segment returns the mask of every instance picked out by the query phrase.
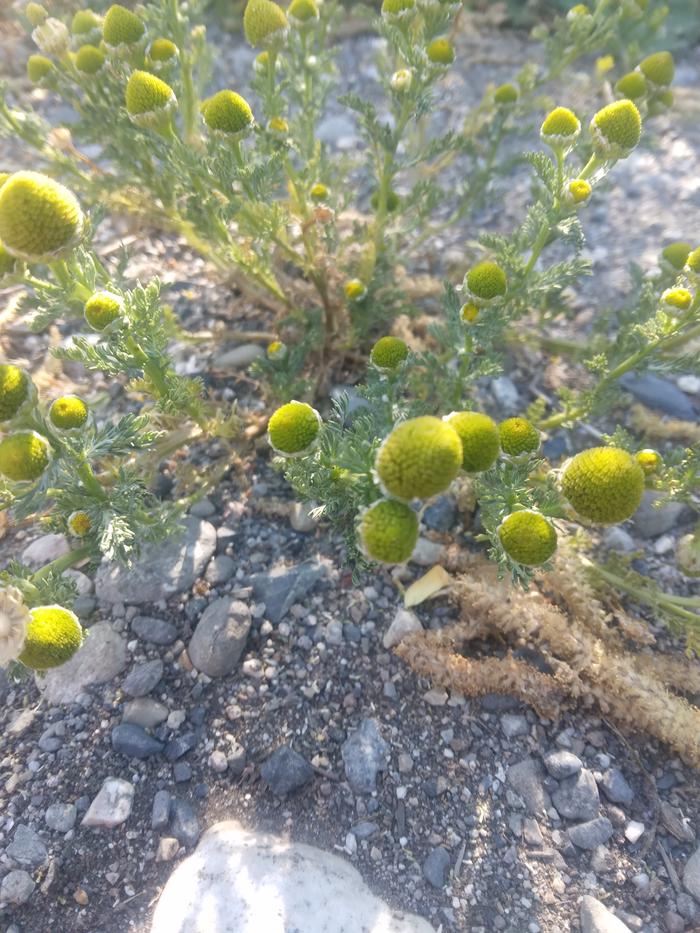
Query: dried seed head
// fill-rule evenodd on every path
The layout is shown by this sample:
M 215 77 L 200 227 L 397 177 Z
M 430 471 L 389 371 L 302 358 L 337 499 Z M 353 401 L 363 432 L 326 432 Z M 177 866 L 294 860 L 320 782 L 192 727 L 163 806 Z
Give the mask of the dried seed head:
M 624 99 L 608 105 L 604 107 L 595 114 L 590 123 L 590 130 L 595 150 L 599 156 L 609 159 L 619 159 L 627 157 L 638 144 L 641 136 L 642 123 L 640 113 L 632 100 Z
M 270 418 L 268 425 L 268 442 L 275 452 L 283 456 L 296 457 L 308 454 L 315 445 L 322 422 L 320 415 L 316 410 L 306 403 L 294 400 L 277 409 Z
M 24 603 L 22 593 L 18 588 L 11 586 L 0 587 L 0 667 L 4 667 L 12 661 L 16 661 L 21 653 L 26 637 L 27 628 L 30 620 L 29 610 Z
M 428 498 L 446 490 L 458 474 L 462 463 L 462 445 L 458 433 L 446 421 L 430 416 L 421 416 L 401 423 L 390 433 L 377 451 L 374 470 L 376 479 L 385 494 L 404 500 Z
M 47 176 L 33 171 L 20 171 L 12 175 L 0 188 L 0 240 L 8 251 L 17 258 L 30 262 L 48 261 L 59 258 L 72 250 L 81 238 L 84 225 L 83 213 L 77 200 L 71 191 Z
M 509 514 L 498 527 L 498 536 L 505 552 L 516 562 L 526 566 L 541 566 L 551 558 L 557 547 L 557 533 L 553 525 L 541 514 L 532 510 L 521 510 Z
M 405 503 L 392 499 L 381 499 L 370 506 L 362 513 L 358 527 L 358 541 L 362 552 L 367 559 L 389 564 L 403 563 L 410 558 L 418 539 L 419 523 L 417 514 Z
M 498 426 L 491 418 L 484 414 L 472 411 L 452 412 L 443 420 L 452 427 L 459 437 L 462 445 L 462 468 L 469 473 L 475 473 L 487 470 L 495 463 L 500 451 L 500 443 Z
M 38 607 L 30 610 L 30 617 L 23 649 L 19 659 L 26 667 L 41 671 L 60 666 L 70 659 L 81 646 L 83 638 L 83 631 L 76 614 L 58 605 Z
M 16 482 L 30 482 L 39 478 L 48 467 L 51 457 L 51 452 L 47 440 L 34 431 L 22 431 L 8 435 L 0 441 L 0 474 L 10 480 Z
M 645 486 L 645 477 L 642 468 L 633 456 L 623 449 L 611 447 L 598 447 L 582 451 L 563 465 L 561 475 L 561 487 L 564 496 L 579 515 L 596 523 L 611 524 L 621 522 L 631 517 L 639 506 Z
M 61 21 L 53 17 L 49 17 L 32 31 L 32 39 L 40 50 L 47 55 L 51 55 L 60 58 L 67 52 L 70 42 L 70 34 L 66 25 Z

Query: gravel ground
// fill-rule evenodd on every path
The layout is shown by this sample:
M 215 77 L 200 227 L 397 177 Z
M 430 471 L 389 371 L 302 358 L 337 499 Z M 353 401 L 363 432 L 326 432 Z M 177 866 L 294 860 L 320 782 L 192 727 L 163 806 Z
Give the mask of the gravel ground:
M 471 701 L 430 689 L 384 646 L 384 637 L 403 605 L 391 575 L 381 572 L 355 586 L 345 566 L 340 542 L 296 509 L 262 442 L 245 463 L 191 510 L 185 562 L 173 540 L 158 559 L 145 559 L 128 580 L 101 570 L 95 587 L 83 576 L 79 610 L 91 629 L 89 663 L 53 674 L 42 687 L 0 685 L 0 916 L 6 933 L 38 933 L 44 930 L 147 933 L 154 904 L 176 861 L 190 851 L 202 828 L 227 818 L 345 854 L 372 889 L 398 908 L 415 911 L 443 930 L 520 933 L 621 930 L 673 933 L 700 929 L 700 862 L 695 834 L 700 825 L 697 775 L 647 738 L 623 737 L 592 713 L 572 709 L 552 723 L 505 696 Z M 653 265 L 665 240 L 695 235 L 698 200 L 698 50 L 680 56 L 678 79 L 682 120 L 656 121 L 659 133 L 613 174 L 607 194 L 584 215 L 596 273 L 576 296 L 582 327 L 594 301 L 623 301 L 629 261 Z M 160 274 L 167 298 L 191 330 L 225 328 L 266 329 L 271 319 L 210 278 L 202 261 L 169 237 L 107 225 L 100 236 L 107 252 L 123 234 L 133 251 L 132 275 Z M 458 116 L 478 99 L 487 81 L 504 81 L 533 51 L 521 36 L 501 33 L 460 40 L 460 67 L 449 80 L 440 112 Z M 685 513 L 646 510 L 630 525 L 610 533 L 601 544 L 613 549 L 640 548 L 644 567 L 671 588 L 691 591 L 667 557 L 684 527 Z M 484 386 L 487 403 L 520 407 L 531 400 L 539 360 L 523 354 L 503 380 Z M 208 375 L 209 388 L 252 414 L 263 407 L 243 370 L 229 362 Z M 356 90 L 371 81 L 375 46 L 359 37 L 343 43 L 340 69 Z M 18 528 L 3 539 L 2 560 L 32 547 L 28 557 L 52 559 L 65 543 Z M 517 219 L 528 184 L 517 172 L 505 208 L 485 208 L 479 225 L 507 231 Z M 2 339 L 9 358 L 36 361 L 47 342 L 12 324 Z M 427 248 L 424 268 L 441 272 L 438 255 L 465 267 L 464 232 Z M 438 547 L 448 529 L 461 533 L 453 502 L 441 499 L 429 535 Z M 426 629 L 453 620 L 456 609 L 444 598 L 418 608 L 416 614 Z M 354 146 L 354 127 L 334 107 L 322 131 L 346 149 Z M 107 387 L 115 408 L 129 405 L 124 393 L 69 367 L 65 375 L 88 394 Z M 222 84 L 249 69 L 250 51 L 240 48 L 217 62 Z M 233 613 L 239 633 L 213 654 L 209 625 Z M 181 367 L 196 373 L 210 367 L 212 346 L 180 350 Z M 587 894 L 606 905 L 625 926 L 592 919 Z M 105 812 L 93 803 L 106 779 L 122 780 Z M 225 453 L 214 445 L 188 452 L 198 467 Z M 683 399 L 696 413 L 700 384 L 685 380 Z M 677 385 L 669 382 L 656 397 L 682 407 Z M 158 484 L 162 495 L 171 494 L 171 465 L 165 464 Z M 352 738 L 360 729 L 366 740 L 364 755 Z M 410 564 L 409 578 L 419 577 L 426 567 Z M 651 620 L 665 646 L 673 639 Z M 586 82 L 578 76 L 573 88 L 583 95 Z M 3 163 L 19 158 L 8 148 Z

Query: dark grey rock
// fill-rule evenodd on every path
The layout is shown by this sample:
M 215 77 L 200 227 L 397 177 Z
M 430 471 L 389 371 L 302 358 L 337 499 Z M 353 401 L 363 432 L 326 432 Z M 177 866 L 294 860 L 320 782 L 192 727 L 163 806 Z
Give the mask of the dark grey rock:
M 179 761 L 173 765 L 173 778 L 176 783 L 183 783 L 191 780 L 193 774 L 191 765 L 187 762 Z
M 167 621 L 157 618 L 145 616 L 137 616 L 131 623 L 132 630 L 137 637 L 143 641 L 161 646 L 167 646 L 175 642 L 178 636 L 178 632 L 176 627 Z
M 589 895 L 584 895 L 581 901 L 580 908 L 581 933 L 631 933 L 630 928 L 611 912 L 601 902 Z
M 208 518 L 216 513 L 216 509 L 212 502 L 206 497 L 204 497 L 193 504 L 190 509 L 190 514 L 200 518 Z
M 685 866 L 683 873 L 683 882 L 684 886 L 689 893 L 700 902 L 700 847 L 690 856 Z
M 694 421 L 696 416 L 693 406 L 687 396 L 673 383 L 663 378 L 647 373 L 640 375 L 633 373 L 627 373 L 620 380 L 620 385 L 645 405 L 653 410 L 660 411 L 673 417 L 688 421 Z
M 239 742 L 234 742 L 227 753 L 226 758 L 229 774 L 233 777 L 239 777 L 243 772 L 246 762 L 246 750 Z
M 169 712 L 167 706 L 149 697 L 139 697 L 131 700 L 125 704 L 121 722 L 132 723 L 147 729 L 156 727 L 168 718 Z
M 284 797 L 298 790 L 312 780 L 314 771 L 310 764 L 299 754 L 287 745 L 282 745 L 275 750 L 262 765 L 260 772 L 262 778 L 275 796 Z
M 45 822 L 50 829 L 56 832 L 66 833 L 74 826 L 77 816 L 77 809 L 74 804 L 54 803 L 49 806 L 45 813 Z
M 661 494 L 655 491 L 647 490 L 644 495 L 641 505 L 633 517 L 632 521 L 636 534 L 645 539 L 649 539 L 657 537 L 676 528 L 685 507 L 683 503 L 677 502 L 666 503 L 662 508 L 656 508 L 655 503 L 661 499 Z
M 112 728 L 112 746 L 115 751 L 128 757 L 143 759 L 163 751 L 163 743 L 151 736 L 141 727 L 131 723 L 122 723 Z
M 631 804 L 634 798 L 634 792 L 622 773 L 618 768 L 613 767 L 606 770 L 603 774 L 602 779 L 599 785 L 607 799 L 615 803 L 623 805 L 627 805 Z
M 167 760 L 173 762 L 180 758 L 196 746 L 198 739 L 196 733 L 190 731 L 177 736 L 168 742 L 165 747 L 164 753 Z
M 28 872 L 20 869 L 11 871 L 3 878 L 0 887 L 0 901 L 18 906 L 26 903 L 32 895 L 35 887 L 35 883 Z
M 186 801 L 177 798 L 172 801 L 171 812 L 171 833 L 183 846 L 192 847 L 198 842 L 201 831 L 195 812 L 191 805 Z
M 155 659 L 150 661 L 134 666 L 124 680 L 122 688 L 127 695 L 135 698 L 146 696 L 158 685 L 163 675 L 164 667 L 162 660 Z
M 266 610 L 265 615 L 273 624 L 277 624 L 285 617 L 291 606 L 303 599 L 316 584 L 328 576 L 328 565 L 314 558 L 292 567 L 277 566 L 266 572 L 253 575 L 250 579 L 255 598 L 265 602 Z
M 600 804 L 598 789 L 594 776 L 588 769 L 582 769 L 579 773 L 562 781 L 559 788 L 552 795 L 552 802 L 560 815 L 565 818 L 575 820 L 592 820 L 597 816 Z
M 422 518 L 423 524 L 429 529 L 441 532 L 448 532 L 453 526 L 457 517 L 457 511 L 455 502 L 450 496 L 442 495 L 437 498 L 424 510 Z
M 595 848 L 599 845 L 604 845 L 611 837 L 613 833 L 613 826 L 609 819 L 605 817 L 600 817 L 584 822 L 572 827 L 568 830 L 568 834 L 570 841 L 580 848 L 591 850 Z
M 220 677 L 230 673 L 235 669 L 244 650 L 252 620 L 249 607 L 238 599 L 220 598 L 211 603 L 203 613 L 189 643 L 188 652 L 191 661 L 195 668 L 210 677 Z
M 236 563 L 232 558 L 224 554 L 220 554 L 213 557 L 206 568 L 205 579 L 214 586 L 220 585 L 228 581 L 234 575 L 236 568 Z
M 678 911 L 687 921 L 692 922 L 698 919 L 700 915 L 700 910 L 696 901 L 691 895 L 681 891 L 676 897 L 676 906 Z
M 370 838 L 376 834 L 379 830 L 378 824 L 370 821 L 361 821 L 353 826 L 350 831 L 353 833 L 358 840 L 365 840 Z
M 450 856 L 448 851 L 442 846 L 438 846 L 430 852 L 423 862 L 422 868 L 423 874 L 427 881 L 435 888 L 439 890 L 444 886 L 446 878 L 450 865 Z
M 582 762 L 575 754 L 563 749 L 552 751 L 546 754 L 543 759 L 545 767 L 551 776 L 558 780 L 570 777 L 580 772 L 582 768 Z
M 55 753 L 63 744 L 63 738 L 53 735 L 50 727 L 41 735 L 37 743 L 38 747 L 43 751 L 47 753 Z
M 509 785 L 518 796 L 522 798 L 527 810 L 533 815 L 537 816 L 550 806 L 550 798 L 544 786 L 545 773 L 542 764 L 535 758 L 526 758 L 511 766 L 507 772 L 507 780 Z
M 21 868 L 35 869 L 46 863 L 48 854 L 46 846 L 37 833 L 31 827 L 20 823 L 16 827 L 12 842 L 6 847 L 6 853 L 14 863 Z
M 355 794 L 368 794 L 375 791 L 377 774 L 388 767 L 390 747 L 381 736 L 376 721 L 372 719 L 364 719 L 357 730 L 344 742 L 341 751 L 347 780 Z
M 154 796 L 152 808 L 151 821 L 152 830 L 160 830 L 165 828 L 170 820 L 171 804 L 171 794 L 166 790 L 158 790 Z

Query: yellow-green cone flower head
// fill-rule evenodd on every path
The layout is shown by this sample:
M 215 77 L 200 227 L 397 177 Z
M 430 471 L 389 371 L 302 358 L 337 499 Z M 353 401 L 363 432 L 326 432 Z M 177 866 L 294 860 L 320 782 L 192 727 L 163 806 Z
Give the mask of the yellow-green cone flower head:
M 71 430 L 82 428 L 88 420 L 89 410 L 85 402 L 76 395 L 65 395 L 54 400 L 49 410 L 49 419 L 55 428 L 62 430 Z
M 36 397 L 36 391 L 32 381 L 27 373 L 13 364 L 0 364 L 0 423 L 7 421 L 17 416 L 24 408 L 33 403 Z
M 656 89 L 667 88 L 672 84 L 675 73 L 675 66 L 673 57 L 671 53 L 667 51 L 661 51 L 650 55 L 644 59 L 639 65 L 639 69 L 649 83 Z
M 177 100 L 173 90 L 167 83 L 153 74 L 136 69 L 131 75 L 126 86 L 125 98 L 126 108 L 130 118 L 136 125 L 146 128 L 160 130 L 169 125 L 172 113 L 177 105 Z
M 0 589 L 0 667 L 5 667 L 11 662 L 17 660 L 23 648 L 30 619 L 29 610 L 24 603 L 21 591 L 14 586 L 5 586 Z
M 379 339 L 374 345 L 370 354 L 370 361 L 379 370 L 385 372 L 391 372 L 397 369 L 406 359 L 408 355 L 408 347 L 404 341 L 399 338 L 391 336 L 386 336 Z
M 101 39 L 103 22 L 102 18 L 91 9 L 76 10 L 71 23 L 71 33 L 85 43 L 88 39 L 93 43 L 96 41 L 95 36 L 96 33 Z
M 646 475 L 651 476 L 659 472 L 663 464 L 663 459 L 658 451 L 650 448 L 646 448 L 636 453 L 636 460 Z
M 268 359 L 275 361 L 285 360 L 288 355 L 288 347 L 282 341 L 274 340 L 268 346 L 266 352 Z
M 427 47 L 426 52 L 428 58 L 432 63 L 444 66 L 448 66 L 454 62 L 455 58 L 454 48 L 451 42 L 447 38 L 441 37 L 431 41 Z
M 462 444 L 456 431 L 443 420 L 430 416 L 421 416 L 399 424 L 388 436 L 377 451 L 374 468 L 375 479 L 385 494 L 402 500 L 425 499 L 444 491 L 449 487 L 459 472 L 462 464 Z
M 550 111 L 543 121 L 540 130 L 541 139 L 550 146 L 554 148 L 568 148 L 572 146 L 580 133 L 581 127 L 579 119 L 569 108 L 559 106 Z
M 383 0 L 381 8 L 381 15 L 390 22 L 394 22 L 399 21 L 410 14 L 415 9 L 415 0 Z
M 30 482 L 39 478 L 48 466 L 51 458 L 51 453 L 49 445 L 45 438 L 33 431 L 21 431 L 6 436 L 0 443 L 0 474 L 10 480 L 16 482 Z
M 31 54 L 27 60 L 27 76 L 32 83 L 38 85 L 42 84 L 54 71 L 54 65 L 52 61 L 44 55 L 36 54 Z
M 326 185 L 320 182 L 315 182 L 312 186 L 309 193 L 312 200 L 316 202 L 321 202 L 327 199 L 330 193 Z
M 4 247 L 0 242 L 0 281 L 5 276 L 11 274 L 15 269 L 17 260 Z
M 77 510 L 70 515 L 67 521 L 67 526 L 70 533 L 76 537 L 84 537 L 92 530 L 92 521 L 88 513 L 82 510 Z
M 295 26 L 299 27 L 319 18 L 319 11 L 315 0 L 293 0 L 288 8 L 287 13 L 289 20 Z
M 26 5 L 24 12 L 27 19 L 32 26 L 36 27 L 40 25 L 48 18 L 48 14 L 45 8 L 41 4 L 32 2 Z
M 606 159 L 619 159 L 627 157 L 638 144 L 641 136 L 641 117 L 638 109 L 631 100 L 624 99 L 605 106 L 595 114 L 590 123 L 590 131 L 596 153 Z
M 419 528 L 418 516 L 406 503 L 392 499 L 381 499 L 362 512 L 358 528 L 358 539 L 361 551 L 367 559 L 389 564 L 398 564 L 406 562 L 410 557 L 417 543 Z
M 681 572 L 687 576 L 692 577 L 700 577 L 700 535 L 690 533 L 681 537 L 678 542 L 676 549 L 676 563 Z
M 587 203 L 591 196 L 592 192 L 592 187 L 588 181 L 584 179 L 574 179 L 567 183 L 565 192 L 567 201 L 574 205 L 582 205 Z
M 58 605 L 51 605 L 30 609 L 30 619 L 22 652 L 19 657 L 20 662 L 29 668 L 41 671 L 59 666 L 67 662 L 81 646 L 83 638 L 83 630 L 76 615 L 72 612 Z
M 501 106 L 513 105 L 519 98 L 519 92 L 517 87 L 511 83 L 506 83 L 497 87 L 494 93 L 494 101 Z
M 344 291 L 346 299 L 354 302 L 361 301 L 367 295 L 367 291 L 366 287 L 362 281 L 358 279 L 351 279 L 344 284 Z
M 275 116 L 268 121 L 267 128 L 271 131 L 280 134 L 286 134 L 289 130 L 289 125 L 286 119 L 279 116 Z
M 647 94 L 649 89 L 644 75 L 638 71 L 633 71 L 621 77 L 615 84 L 615 90 L 623 97 L 635 101 L 644 98 Z
M 460 310 L 460 317 L 465 324 L 471 324 L 476 320 L 479 314 L 479 309 L 474 303 L 464 303 Z
M 84 315 L 87 323 L 95 331 L 102 332 L 117 319 L 121 317 L 124 307 L 123 299 L 119 296 L 107 291 L 100 291 L 93 294 L 84 305 Z
M 254 119 L 252 111 L 247 101 L 240 95 L 230 90 L 221 90 L 203 103 L 201 108 L 204 121 L 210 130 L 232 136 L 240 136 L 248 132 L 253 125 Z
M 155 39 L 151 44 L 148 51 L 149 57 L 153 62 L 164 64 L 170 62 L 179 56 L 179 48 L 169 39 L 161 37 Z
M 315 446 L 322 421 L 320 415 L 316 410 L 306 403 L 294 400 L 277 409 L 270 418 L 268 425 L 268 442 L 275 452 L 285 457 L 297 457 L 305 455 Z
M 95 75 L 104 67 L 106 60 L 105 54 L 98 48 L 92 45 L 83 45 L 76 54 L 75 59 L 75 66 L 78 71 L 88 75 Z
M 17 258 L 30 262 L 50 261 L 62 257 L 72 250 L 79 241 L 83 233 L 84 219 L 79 203 L 71 191 L 47 176 L 33 171 L 21 171 L 13 174 L 0 188 L 0 240 L 8 251 Z
M 690 275 L 696 276 L 700 274 L 700 247 L 691 250 L 687 257 L 685 265 L 685 271 Z
M 536 453 L 540 446 L 540 436 L 538 431 L 532 423 L 523 417 L 513 417 L 500 423 L 499 428 L 500 447 L 503 452 L 512 457 L 516 457 L 526 454 Z
M 70 41 L 70 34 L 66 25 L 61 21 L 53 17 L 49 17 L 32 31 L 32 38 L 40 51 L 47 55 L 55 56 L 59 58 L 65 54 L 69 47 Z
M 390 80 L 390 85 L 392 90 L 398 93 L 402 93 L 408 91 L 412 85 L 413 77 L 413 72 L 411 68 L 401 68 L 394 72 Z
M 679 241 L 670 244 L 664 248 L 661 255 L 662 261 L 671 271 L 680 272 L 685 266 L 692 247 L 690 243 Z
M 684 311 L 688 309 L 692 303 L 694 298 L 693 294 L 689 289 L 682 287 L 676 287 L 665 290 L 661 297 L 661 303 L 673 311 Z
M 506 294 L 507 286 L 507 280 L 505 272 L 497 263 L 490 261 L 482 261 L 470 269 L 465 278 L 464 285 L 474 302 L 478 305 L 485 305 L 497 301 Z
M 645 473 L 633 455 L 622 449 L 611 447 L 598 447 L 583 451 L 566 462 L 562 467 L 561 486 L 564 497 L 581 517 L 600 524 L 612 524 L 624 521 L 635 513 L 640 504 L 645 486 Z
M 244 13 L 243 23 L 245 38 L 251 46 L 263 48 L 277 45 L 284 40 L 288 27 L 288 20 L 282 8 L 271 0 L 248 0 Z
M 557 549 L 557 533 L 553 525 L 540 513 L 530 510 L 522 510 L 510 514 L 501 523 L 498 529 L 498 536 L 504 550 L 512 560 L 526 566 L 540 566 L 548 561 Z
M 445 417 L 444 421 L 454 429 L 460 438 L 463 453 L 461 466 L 467 473 L 475 473 L 487 470 L 494 464 L 499 454 L 500 446 L 499 429 L 495 422 L 488 416 L 482 413 L 469 411 L 451 413 Z
M 567 19 L 570 21 L 574 21 L 580 18 L 590 16 L 590 9 L 584 4 L 577 4 L 571 7 L 567 13 Z
M 127 54 L 139 45 L 145 36 L 145 26 L 142 20 L 135 14 L 119 4 L 115 4 L 110 7 L 105 16 L 103 24 L 103 39 L 107 47 L 116 54 Z

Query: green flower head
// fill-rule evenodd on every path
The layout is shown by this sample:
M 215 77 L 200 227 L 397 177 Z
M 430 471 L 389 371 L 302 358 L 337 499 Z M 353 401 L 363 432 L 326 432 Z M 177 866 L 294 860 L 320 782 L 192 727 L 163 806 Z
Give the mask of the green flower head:
M 41 671 L 60 666 L 70 659 L 81 646 L 83 638 L 83 630 L 76 615 L 72 612 L 58 605 L 51 605 L 30 609 L 30 619 L 22 652 L 19 657 L 19 661 L 30 669 Z
M 63 430 L 71 430 L 82 428 L 88 420 L 89 410 L 85 402 L 76 395 L 66 395 L 58 398 L 51 405 L 49 411 L 49 419 L 54 427 Z
M 476 304 L 487 304 L 498 300 L 506 294 L 507 286 L 507 280 L 505 272 L 497 263 L 490 261 L 482 261 L 470 269 L 465 278 L 464 285 Z
M 573 21 L 583 17 L 590 17 L 590 9 L 584 4 L 577 4 L 571 7 L 567 13 L 567 18 L 569 21 Z
M 76 54 L 75 59 L 75 65 L 77 70 L 88 75 L 95 75 L 103 68 L 106 60 L 105 54 L 98 48 L 92 45 L 83 45 Z
M 41 25 L 47 18 L 48 14 L 46 10 L 40 3 L 30 2 L 25 7 L 24 13 L 30 24 L 34 27 Z
M 320 415 L 316 410 L 306 403 L 294 400 L 277 409 L 270 418 L 268 425 L 268 442 L 276 453 L 288 457 L 296 457 L 308 454 L 315 445 L 322 422 Z
M 126 86 L 125 98 L 126 108 L 130 118 L 136 125 L 156 130 L 161 130 L 170 125 L 171 115 L 177 105 L 177 100 L 171 87 L 161 79 L 150 73 L 136 69 L 131 75 Z
M 329 196 L 330 192 L 326 185 L 320 182 L 316 182 L 312 186 L 309 192 L 311 199 L 317 202 L 324 202 Z
M 533 424 L 525 418 L 515 417 L 501 422 L 499 426 L 500 447 L 503 452 L 512 457 L 517 457 L 521 455 L 534 453 L 540 448 L 540 437 L 539 433 Z
M 498 528 L 498 536 L 504 550 L 512 560 L 526 566 L 539 566 L 547 562 L 557 549 L 557 533 L 553 525 L 540 513 L 530 510 L 522 510 L 511 513 L 503 520 Z
M 0 424 L 13 418 L 35 399 L 36 391 L 28 374 L 17 366 L 9 364 L 0 364 Z
M 374 345 L 370 354 L 370 361 L 379 370 L 385 372 L 391 372 L 397 369 L 407 358 L 409 352 L 408 347 L 404 341 L 398 338 L 391 336 L 386 336 L 379 339 Z
M 428 498 L 446 490 L 458 474 L 462 463 L 462 445 L 458 434 L 446 422 L 431 416 L 421 416 L 401 423 L 390 433 L 377 451 L 374 469 L 375 478 L 385 495 L 404 500 Z
M 479 313 L 479 308 L 474 304 L 470 302 L 463 304 L 460 310 L 460 317 L 465 324 L 470 324 L 477 320 Z
M 689 289 L 682 287 L 676 287 L 665 290 L 661 297 L 662 304 L 675 311 L 684 311 L 688 309 L 693 301 L 694 295 Z
M 655 89 L 666 88 L 671 85 L 675 74 L 675 66 L 673 57 L 671 53 L 667 51 L 661 51 L 650 55 L 641 61 L 639 65 L 639 70 L 647 80 Z
M 283 9 L 271 0 L 248 0 L 244 13 L 243 23 L 246 40 L 253 47 L 262 47 L 275 46 L 284 40 L 288 27 L 288 21 Z
M 661 256 L 663 261 L 671 270 L 679 272 L 683 270 L 692 248 L 690 243 L 679 241 L 670 244 L 663 249 Z
M 627 157 L 638 144 L 641 136 L 642 121 L 639 111 L 631 100 L 624 99 L 608 105 L 604 107 L 595 114 L 590 123 L 590 130 L 595 150 L 599 156 L 609 159 L 619 159 Z
M 584 179 L 574 179 L 566 184 L 566 197 L 569 202 L 575 205 L 585 204 L 589 200 L 592 193 L 592 187 L 589 182 Z
M 399 21 L 411 13 L 415 7 L 415 0 L 382 0 L 381 11 L 382 16 L 390 22 L 395 22 Z
M 31 54 L 27 60 L 27 75 L 32 84 L 41 85 L 54 71 L 54 65 L 52 61 L 44 55 L 38 54 Z
M 656 92 L 651 100 L 649 104 L 649 116 L 655 116 L 664 113 L 672 107 L 674 103 L 674 94 L 670 89 L 664 89 Z
M 685 269 L 688 272 L 696 275 L 700 274 L 700 247 L 691 250 L 688 255 L 686 260 Z
M 254 122 L 252 110 L 246 100 L 238 94 L 230 90 L 221 90 L 203 103 L 201 108 L 204 121 L 210 130 L 228 135 L 241 135 L 249 131 Z
M 646 475 L 649 476 L 657 474 L 663 465 L 663 459 L 660 453 L 653 449 L 647 448 L 640 451 L 636 454 L 636 460 Z
M 93 294 L 87 301 L 84 307 L 85 320 L 92 329 L 99 332 L 103 331 L 122 315 L 124 307 L 123 298 L 107 291 L 101 291 Z
M 91 38 L 94 33 L 99 33 L 101 36 L 103 23 L 102 18 L 90 9 L 77 10 L 73 17 L 71 25 L 71 33 L 75 36 L 81 39 L 88 36 Z
M 643 74 L 638 71 L 633 71 L 621 77 L 615 84 L 615 90 L 623 97 L 635 101 L 644 98 L 648 92 L 648 87 L 647 82 Z
M 506 83 L 497 87 L 494 93 L 494 102 L 500 105 L 511 105 L 517 102 L 519 98 L 519 92 L 517 87 L 511 83 Z
M 21 171 L 13 174 L 0 188 L 0 240 L 9 253 L 17 258 L 30 262 L 50 261 L 62 257 L 72 250 L 79 241 L 83 233 L 84 217 L 77 199 L 67 188 L 45 175 L 31 171 Z
M 0 441 L 0 474 L 10 480 L 16 482 L 31 482 L 37 480 L 43 473 L 49 464 L 51 457 L 51 452 L 47 440 L 34 431 L 22 431 L 8 435 Z
M 487 470 L 495 463 L 500 451 L 500 442 L 498 426 L 491 418 L 482 413 L 470 411 L 452 412 L 444 420 L 458 435 L 462 445 L 462 468 L 468 473 L 475 473 Z
M 427 47 L 426 52 L 428 58 L 432 63 L 444 66 L 448 66 L 454 62 L 455 58 L 455 53 L 453 45 L 447 38 L 441 37 L 431 41 Z
M 105 43 L 110 50 L 118 54 L 126 54 L 141 43 L 145 35 L 145 26 L 142 20 L 135 14 L 119 4 L 113 4 L 106 13 L 103 24 L 103 38 Z
M 389 564 L 405 563 L 411 556 L 417 542 L 419 529 L 418 515 L 405 503 L 392 499 L 381 499 L 362 512 L 358 528 L 358 539 L 361 551 L 367 559 Z
M 301 26 L 319 18 L 319 11 L 315 0 L 292 0 L 287 11 L 287 15 L 292 24 L 297 26 Z
M 581 127 L 579 119 L 570 109 L 561 106 L 550 111 L 541 125 L 540 134 L 543 141 L 554 147 L 571 147 L 580 133 Z
M 360 301 L 366 297 L 367 293 L 367 288 L 361 280 L 357 279 L 350 279 L 345 283 L 344 288 L 345 297 L 349 301 L 355 302 Z
M 275 361 L 280 361 L 285 359 L 288 355 L 288 347 L 281 340 L 273 340 L 267 347 L 266 354 L 268 359 Z
M 92 521 L 88 513 L 83 510 L 76 510 L 68 517 L 67 524 L 68 529 L 71 534 L 76 537 L 85 537 L 92 529 Z
M 164 64 L 170 62 L 179 56 L 179 50 L 174 42 L 167 38 L 161 37 L 154 39 L 149 48 L 148 53 L 150 60 L 155 63 Z
M 578 514 L 585 519 L 602 524 L 614 524 L 630 518 L 639 507 L 645 486 L 645 473 L 635 458 L 623 449 L 611 447 L 598 447 L 582 451 L 564 464 L 561 474 L 561 486 L 563 495 Z

